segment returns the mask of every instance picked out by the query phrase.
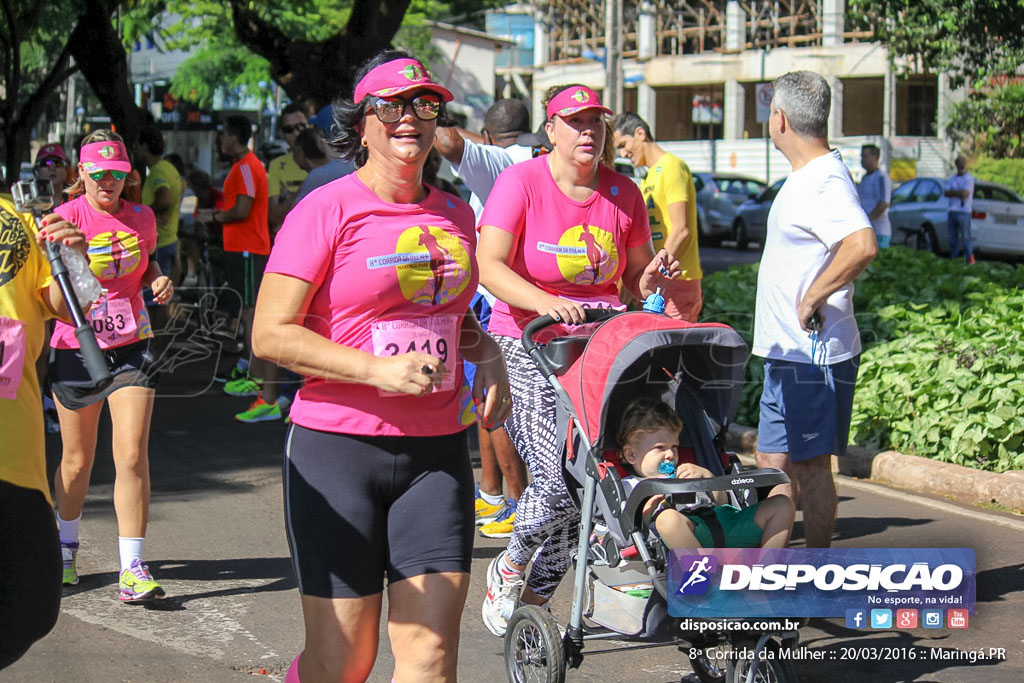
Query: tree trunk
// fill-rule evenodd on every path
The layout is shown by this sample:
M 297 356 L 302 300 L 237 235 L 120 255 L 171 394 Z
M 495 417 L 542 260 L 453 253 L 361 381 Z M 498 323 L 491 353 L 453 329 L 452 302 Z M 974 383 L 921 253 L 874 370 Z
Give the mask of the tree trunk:
M 352 90 L 354 73 L 362 63 L 389 45 L 400 27 L 411 0 L 355 0 L 349 20 L 340 33 L 323 42 L 310 42 L 290 39 L 275 26 L 261 19 L 246 0 L 230 0 L 236 34 L 241 43 L 270 62 L 271 76 L 285 91 L 292 100 L 313 102 L 317 109 L 329 104 L 340 94 L 348 94 Z
M 71 52 L 80 70 L 111 119 L 114 127 L 131 151 L 140 129 L 145 123 L 145 113 L 134 104 L 134 94 L 130 81 L 126 50 L 114 29 L 112 18 L 119 3 L 109 0 L 83 0 L 84 11 L 69 39 Z

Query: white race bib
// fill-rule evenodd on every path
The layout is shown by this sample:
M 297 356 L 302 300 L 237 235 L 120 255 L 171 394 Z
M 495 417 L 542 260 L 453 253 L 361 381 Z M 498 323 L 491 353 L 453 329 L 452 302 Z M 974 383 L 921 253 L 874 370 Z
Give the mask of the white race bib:
M 394 356 L 411 352 L 420 352 L 439 358 L 444 365 L 447 372 L 438 391 L 449 391 L 455 387 L 458 352 L 459 315 L 425 317 L 406 320 L 376 321 L 372 326 L 372 338 L 375 356 Z M 381 391 L 381 396 L 396 396 L 401 394 Z
M 94 306 L 89 314 L 90 322 L 96 336 L 100 348 L 112 348 L 137 339 L 137 327 L 130 299 L 118 298 L 105 301 Z

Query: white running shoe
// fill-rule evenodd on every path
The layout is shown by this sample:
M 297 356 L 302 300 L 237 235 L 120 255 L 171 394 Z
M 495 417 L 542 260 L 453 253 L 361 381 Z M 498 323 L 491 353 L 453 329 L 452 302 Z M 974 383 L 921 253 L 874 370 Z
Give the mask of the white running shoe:
M 482 619 L 485 626 L 494 636 L 503 637 L 507 629 L 508 622 L 519 603 L 519 595 L 524 582 L 521 574 L 519 579 L 514 581 L 507 581 L 502 575 L 498 568 L 500 563 L 506 555 L 506 551 L 502 551 L 488 566 L 486 577 L 487 585 L 487 591 L 482 607 Z

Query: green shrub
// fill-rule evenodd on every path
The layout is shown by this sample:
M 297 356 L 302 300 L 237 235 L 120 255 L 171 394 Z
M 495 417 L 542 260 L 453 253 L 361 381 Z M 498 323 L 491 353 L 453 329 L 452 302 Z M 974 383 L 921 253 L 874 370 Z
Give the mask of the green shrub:
M 1024 267 L 986 262 L 967 267 L 960 260 L 940 259 L 931 254 L 898 247 L 882 251 L 856 283 L 854 304 L 864 347 L 852 420 L 851 443 L 894 450 L 997 472 L 1024 468 L 1024 380 L 1019 372 L 1024 363 Z M 704 280 L 705 307 L 701 319 L 732 324 L 749 343 L 752 339 L 757 264 L 715 273 Z M 756 426 L 763 373 L 762 359 L 751 357 L 737 422 Z
M 995 159 L 985 156 L 980 156 L 971 167 L 971 173 L 979 179 L 1004 185 L 1012 189 L 1018 194 L 1024 196 L 1024 159 L 1015 158 Z

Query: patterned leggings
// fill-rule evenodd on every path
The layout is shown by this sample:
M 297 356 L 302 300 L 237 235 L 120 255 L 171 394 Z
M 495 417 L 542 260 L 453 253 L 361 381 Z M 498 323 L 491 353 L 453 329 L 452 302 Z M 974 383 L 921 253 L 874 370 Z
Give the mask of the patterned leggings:
M 523 349 L 520 339 L 496 335 L 495 339 L 501 348 L 507 365 L 513 402 L 513 410 L 505 425 L 511 439 L 529 469 L 532 480 L 524 491 L 518 502 L 513 532 L 507 549 L 509 561 L 524 567 L 539 546 L 526 583 L 539 597 L 550 598 L 568 569 L 578 540 L 580 513 L 568 494 L 562 474 L 562 444 L 556 442 L 555 392 Z

